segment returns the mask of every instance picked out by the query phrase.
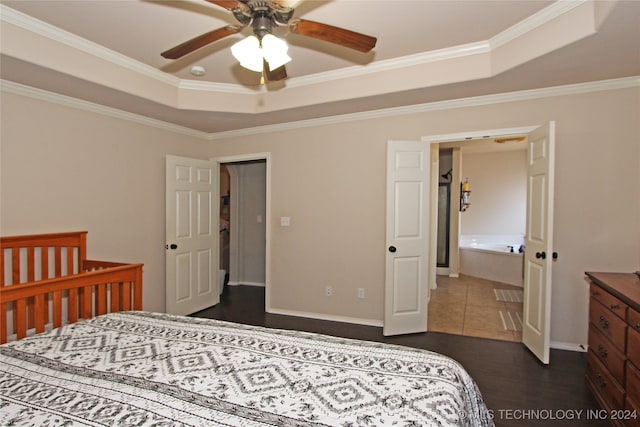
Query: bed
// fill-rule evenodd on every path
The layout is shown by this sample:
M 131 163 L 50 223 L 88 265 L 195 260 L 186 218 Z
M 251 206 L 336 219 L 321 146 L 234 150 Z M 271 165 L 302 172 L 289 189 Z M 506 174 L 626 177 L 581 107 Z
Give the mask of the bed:
M 0 345 L 0 425 L 77 426 L 120 425 L 160 426 L 373 426 L 494 425 L 474 381 L 457 361 L 433 352 L 392 345 L 339 338 L 305 332 L 280 330 L 213 320 L 114 307 L 111 313 L 99 313 Z

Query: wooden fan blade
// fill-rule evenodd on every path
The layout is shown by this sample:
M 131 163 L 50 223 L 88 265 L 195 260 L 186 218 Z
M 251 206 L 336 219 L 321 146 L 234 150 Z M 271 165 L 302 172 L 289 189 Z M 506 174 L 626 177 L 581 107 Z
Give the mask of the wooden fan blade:
M 310 37 L 337 44 L 363 52 L 367 52 L 374 48 L 377 41 L 376 38 L 337 27 L 332 26 L 325 24 L 307 20 L 297 19 L 290 24 L 290 31 L 296 34 Z
M 229 25 L 209 32 L 194 38 L 177 46 L 162 53 L 161 56 L 168 59 L 177 59 L 198 49 L 225 37 L 236 33 L 242 30 L 243 26 L 237 26 Z
M 287 76 L 285 65 L 280 66 L 274 70 L 270 70 L 268 63 L 265 59 L 264 61 L 263 70 L 265 71 L 265 75 L 268 81 L 277 81 L 285 79 Z
M 217 5 L 221 7 L 232 11 L 237 8 L 241 6 L 240 2 L 236 0 L 205 0 L 208 2 Z

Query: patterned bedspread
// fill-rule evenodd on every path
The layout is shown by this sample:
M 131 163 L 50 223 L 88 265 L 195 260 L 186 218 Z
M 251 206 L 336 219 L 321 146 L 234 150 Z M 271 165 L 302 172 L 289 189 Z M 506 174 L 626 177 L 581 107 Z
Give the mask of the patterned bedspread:
M 432 352 L 385 344 L 344 339 L 315 334 L 268 329 L 219 321 L 145 312 L 124 312 L 102 316 L 0 346 L 0 425 L 71 426 L 99 426 L 103 425 L 142 426 L 375 426 L 494 425 L 475 383 L 456 361 Z

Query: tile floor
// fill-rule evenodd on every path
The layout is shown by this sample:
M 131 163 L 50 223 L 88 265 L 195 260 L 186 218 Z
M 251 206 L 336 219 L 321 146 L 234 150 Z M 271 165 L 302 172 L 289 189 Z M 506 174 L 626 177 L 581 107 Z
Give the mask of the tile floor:
M 522 313 L 522 303 L 497 301 L 494 289 L 523 289 L 519 287 L 460 274 L 460 278 L 452 278 L 444 276 L 437 276 L 438 288 L 432 291 L 428 311 L 428 327 L 429 331 L 518 342 L 522 342 L 522 333 L 518 331 L 505 330 L 499 310 Z

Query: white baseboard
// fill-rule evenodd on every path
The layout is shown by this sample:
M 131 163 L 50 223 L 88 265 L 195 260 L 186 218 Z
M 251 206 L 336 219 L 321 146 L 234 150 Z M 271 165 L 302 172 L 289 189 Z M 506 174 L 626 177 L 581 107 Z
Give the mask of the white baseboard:
M 581 344 L 562 342 L 551 341 L 550 343 L 550 347 L 554 349 L 581 352 L 586 352 L 588 348 L 586 344 Z
M 237 286 L 242 285 L 260 287 L 265 287 L 265 285 L 264 283 L 254 282 L 231 282 L 231 281 L 227 283 L 227 285 L 232 286 Z
M 383 321 L 374 319 L 365 319 L 334 315 L 319 313 L 304 312 L 298 311 L 278 309 L 271 308 L 267 310 L 268 313 L 300 317 L 322 320 L 356 324 L 368 326 L 383 327 Z

